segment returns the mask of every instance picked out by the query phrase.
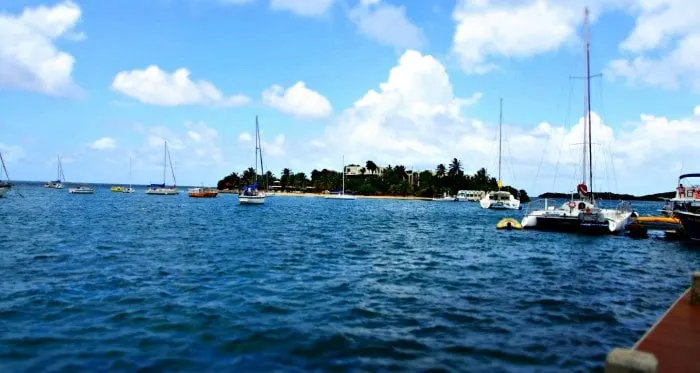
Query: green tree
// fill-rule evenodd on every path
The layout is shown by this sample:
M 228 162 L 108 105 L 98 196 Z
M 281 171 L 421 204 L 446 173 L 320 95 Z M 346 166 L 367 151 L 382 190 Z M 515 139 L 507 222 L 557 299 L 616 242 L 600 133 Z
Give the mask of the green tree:
M 378 169 L 377 165 L 372 161 L 370 160 L 368 160 L 365 165 L 366 169 L 370 171 L 373 174 L 375 174 Z
M 435 173 L 436 171 L 436 175 L 434 175 L 438 178 L 441 178 L 445 176 L 446 172 L 446 168 L 444 164 L 439 164 L 436 168 Z

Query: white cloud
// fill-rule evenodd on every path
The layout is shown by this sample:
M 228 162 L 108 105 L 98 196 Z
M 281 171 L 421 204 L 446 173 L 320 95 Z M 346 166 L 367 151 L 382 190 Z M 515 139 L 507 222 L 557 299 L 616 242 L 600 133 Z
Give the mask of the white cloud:
M 112 149 L 116 148 L 117 144 L 115 139 L 110 137 L 103 137 L 89 144 L 89 147 L 94 150 L 105 150 Z
M 13 163 L 20 160 L 24 158 L 25 152 L 22 146 L 16 145 L 9 145 L 0 143 L 0 153 L 2 153 L 3 158 L 6 164 Z
M 453 39 L 452 51 L 459 59 L 465 71 L 478 74 L 485 73 L 497 67 L 495 59 L 502 57 L 527 57 L 546 52 L 554 51 L 575 37 L 576 25 L 582 18 L 582 13 L 560 3 L 549 2 L 540 0 L 524 2 L 508 1 L 500 2 L 499 6 L 491 5 L 488 1 L 462 0 L 452 15 L 457 24 Z
M 332 107 L 328 99 L 319 93 L 306 87 L 304 81 L 300 81 L 286 89 L 278 85 L 274 85 L 263 92 L 262 97 L 264 103 L 269 106 L 291 115 L 302 118 L 321 118 L 326 117 L 332 114 Z
M 301 16 L 314 17 L 325 14 L 331 7 L 334 4 L 335 0 L 270 0 L 270 5 L 271 9 L 281 11 L 279 10 L 288 11 Z
M 151 65 L 145 69 L 119 72 L 115 77 L 112 84 L 114 90 L 148 104 L 167 106 L 192 105 L 202 105 L 226 107 L 234 107 L 248 104 L 251 99 L 241 94 L 230 96 L 226 96 L 210 82 L 205 80 L 194 81 L 190 79 L 190 72 L 184 68 L 177 69 L 172 74 L 162 70 L 157 66 Z
M 419 168 L 434 168 L 437 163 L 447 163 L 454 157 L 461 159 L 468 173 L 485 165 L 493 175 L 497 169 L 497 128 L 495 122 L 487 123 L 465 116 L 461 109 L 482 99 L 478 92 L 468 99 L 455 97 L 447 71 L 434 57 L 407 50 L 390 72 L 387 80 L 365 94 L 333 120 L 322 136 L 300 143 L 276 142 L 280 149 L 270 150 L 270 154 L 278 152 L 285 155 L 265 163 L 275 169 L 288 166 L 297 171 L 309 171 L 313 168 L 337 168 L 342 154 L 347 162 L 362 163 L 369 159 L 381 164 L 402 164 Z M 668 180 L 670 190 L 679 170 L 669 168 L 672 163 L 693 158 L 700 140 L 700 114 L 675 120 L 643 114 L 638 122 L 628 126 L 612 126 L 603 122 L 597 113 L 592 113 L 591 120 L 593 129 L 595 184 L 596 190 L 608 190 L 641 194 L 664 191 L 667 187 L 661 184 L 651 185 L 644 181 L 651 172 L 660 180 Z M 536 193 L 553 190 L 568 191 L 580 181 L 580 165 L 583 119 L 579 117 L 572 127 L 545 122 L 530 126 L 504 124 L 504 181 Z M 271 145 L 263 144 L 264 152 Z
M 421 28 L 412 23 L 408 18 L 406 14 L 406 10 L 404 6 L 396 6 L 389 4 L 382 4 L 377 0 L 362 0 L 356 8 L 352 9 L 349 13 L 349 17 L 352 22 L 356 24 L 361 33 L 372 39 L 380 43 L 402 49 L 419 47 L 425 43 L 425 37 Z
M 251 134 L 247 132 L 243 132 L 239 134 L 238 140 L 241 142 L 249 142 L 253 140 Z
M 27 7 L 19 16 L 0 12 L 0 71 L 0 87 L 4 86 L 58 96 L 75 96 L 81 94 L 80 88 L 74 83 L 72 75 L 75 59 L 71 54 L 59 50 L 55 44 L 60 38 L 77 40 L 84 39 L 86 35 L 72 31 L 81 18 L 81 7 L 70 1 L 65 1 L 52 7 L 41 6 L 33 8 Z
M 696 56 L 700 55 L 700 18 L 695 10 L 699 8 L 696 0 L 638 0 L 639 13 L 635 27 L 619 47 L 629 56 L 611 61 L 605 74 L 612 77 L 622 77 L 631 83 L 640 83 L 670 89 L 676 89 L 686 84 L 700 92 L 700 59 Z

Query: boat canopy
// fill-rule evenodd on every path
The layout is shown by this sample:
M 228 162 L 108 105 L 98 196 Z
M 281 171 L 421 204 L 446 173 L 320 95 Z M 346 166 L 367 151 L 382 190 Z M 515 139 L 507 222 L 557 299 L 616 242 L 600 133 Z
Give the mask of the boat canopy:
M 700 178 L 700 173 L 689 173 L 691 174 L 686 174 L 680 175 L 679 180 L 681 180 L 685 178 L 689 178 L 698 177 Z
M 162 184 L 150 184 L 150 187 L 155 188 L 165 188 L 165 184 L 164 183 Z

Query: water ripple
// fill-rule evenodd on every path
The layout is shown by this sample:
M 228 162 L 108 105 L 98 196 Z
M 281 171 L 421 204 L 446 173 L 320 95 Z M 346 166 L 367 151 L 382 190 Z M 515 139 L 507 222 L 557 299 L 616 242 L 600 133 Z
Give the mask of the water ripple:
M 493 225 L 506 214 L 481 210 L 475 205 L 380 200 L 332 201 L 320 199 L 275 197 L 259 208 L 240 208 L 234 196 L 223 195 L 213 200 L 192 200 L 183 196 L 168 198 L 110 193 L 101 188 L 94 196 L 72 196 L 66 192 L 27 187 L 22 190 L 27 199 L 9 198 L 0 201 L 0 240 L 4 254 L 0 258 L 0 371 L 191 371 L 195 372 L 244 371 L 400 371 L 469 372 L 578 371 L 599 370 L 609 348 L 632 345 L 687 285 L 687 274 L 700 259 L 700 251 L 659 239 L 631 240 L 625 237 L 584 237 L 531 232 L 497 232 Z M 651 213 L 660 207 L 655 204 L 640 204 Z

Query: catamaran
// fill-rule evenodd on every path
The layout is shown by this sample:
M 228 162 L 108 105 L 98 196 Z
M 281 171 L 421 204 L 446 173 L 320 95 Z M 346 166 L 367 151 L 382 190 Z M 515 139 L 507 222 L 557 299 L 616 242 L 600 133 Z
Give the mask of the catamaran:
M 255 171 L 253 176 L 254 180 L 252 184 L 240 190 L 238 198 L 239 200 L 239 204 L 264 204 L 266 196 L 266 194 L 258 189 L 258 155 L 260 155 L 260 164 L 261 172 L 264 173 L 259 129 L 258 117 L 256 114 L 256 125 L 255 129 L 256 133 L 255 142 Z
M 163 184 L 151 184 L 145 193 L 149 195 L 175 195 L 180 194 L 176 187 L 176 182 L 175 177 L 174 170 L 172 166 L 172 161 L 168 150 L 167 141 L 164 141 L 164 151 L 163 174 Z M 166 173 L 168 161 L 170 166 L 173 179 L 173 183 L 172 187 L 166 187 L 165 180 L 166 182 Z
M 47 182 L 44 186 L 46 188 L 61 189 L 64 187 L 63 184 L 64 180 L 65 182 L 65 178 L 63 174 L 62 164 L 60 155 L 58 155 L 57 158 L 57 179 L 54 181 Z
M 590 233 L 618 233 L 624 230 L 633 212 L 630 208 L 628 203 L 623 202 L 616 209 L 603 209 L 596 205 L 593 189 L 593 165 L 591 127 L 590 72 L 590 43 L 588 19 L 589 15 L 588 7 L 585 11 L 585 32 L 586 78 L 585 113 L 583 127 L 583 147 L 581 183 L 577 186 L 578 198 L 573 197 L 567 202 L 560 206 L 551 206 L 545 198 L 543 209 L 533 209 L 539 200 L 529 204 L 527 213 L 522 220 L 522 228 L 561 231 L 572 231 Z
M 75 187 L 69 188 L 69 193 L 72 194 L 94 194 L 95 192 L 95 188 L 84 186 L 79 186 Z
M 0 172 L 0 198 L 1 198 L 6 194 L 9 192 L 12 187 L 12 183 L 10 182 L 9 175 L 6 168 L 3 157 L 2 158 L 2 153 L 0 153 L 0 162 L 2 165 L 2 170 L 0 170 L 4 172 L 6 179 L 4 182 L 1 177 L 2 175 Z
M 521 208 L 519 200 L 515 198 L 510 192 L 501 190 L 503 183 L 501 177 L 502 141 L 502 107 L 503 101 L 501 98 L 500 103 L 499 126 L 499 143 L 498 166 L 498 190 L 487 193 L 480 201 L 480 206 L 485 209 L 512 209 L 516 210 Z
M 355 198 L 357 197 L 353 195 L 349 195 L 345 194 L 345 173 L 346 168 L 344 160 L 344 155 L 342 159 L 343 160 L 342 177 L 342 191 L 338 193 L 332 193 L 324 196 L 324 198 L 329 199 L 351 200 L 357 199 Z

